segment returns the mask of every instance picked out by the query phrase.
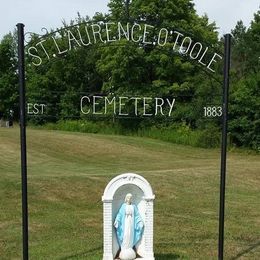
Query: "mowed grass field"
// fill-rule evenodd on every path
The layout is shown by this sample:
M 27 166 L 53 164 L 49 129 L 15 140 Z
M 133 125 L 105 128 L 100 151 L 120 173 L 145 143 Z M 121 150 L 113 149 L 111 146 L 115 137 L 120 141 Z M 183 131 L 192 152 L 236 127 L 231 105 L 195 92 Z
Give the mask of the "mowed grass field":
M 116 175 L 127 172 L 133 172 L 144 176 L 152 186 L 156 197 L 155 204 L 154 249 L 156 259 L 217 259 L 219 194 L 220 149 L 202 149 L 172 144 L 147 138 L 86 134 L 28 129 L 28 179 L 30 259 L 102 259 L 103 234 L 102 225 L 102 204 L 101 197 L 108 182 Z M 226 200 L 225 259 L 260 259 L 260 156 L 231 152 L 228 155 Z M 0 259 L 22 259 L 21 218 L 21 190 L 19 128 L 9 129 L 0 128 Z

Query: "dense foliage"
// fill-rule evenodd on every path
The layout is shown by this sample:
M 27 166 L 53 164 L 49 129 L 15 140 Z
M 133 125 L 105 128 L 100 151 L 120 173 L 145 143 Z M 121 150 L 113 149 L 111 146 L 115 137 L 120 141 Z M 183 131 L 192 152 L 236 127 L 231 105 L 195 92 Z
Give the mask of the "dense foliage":
M 173 116 L 169 119 L 153 117 L 148 120 L 143 118 L 117 119 L 111 115 L 111 119 L 105 118 L 105 122 L 116 122 L 121 127 L 133 130 L 155 127 L 159 129 L 174 129 L 185 126 L 192 131 L 200 131 L 206 136 L 213 136 L 218 139 L 221 125 L 221 118 L 207 119 L 204 115 L 204 106 L 220 106 L 222 97 L 222 65 L 217 66 L 216 73 L 209 73 L 195 62 L 178 53 L 171 51 L 166 44 L 164 49 L 157 45 L 142 45 L 121 39 L 119 48 L 117 43 L 106 45 L 102 43 L 82 47 L 74 46 L 71 51 L 50 60 L 45 57 L 41 66 L 37 67 L 31 64 L 31 57 L 27 58 L 27 93 L 28 103 L 47 103 L 47 117 L 39 116 L 30 118 L 31 122 L 41 124 L 60 120 L 71 119 L 91 120 L 80 113 L 79 100 L 82 95 L 99 93 L 116 95 L 143 96 L 176 97 L 178 105 L 175 106 Z M 231 142 L 236 145 L 249 147 L 259 150 L 260 119 L 259 115 L 260 107 L 259 93 L 260 81 L 260 10 L 255 15 L 250 27 L 246 28 L 240 20 L 233 31 L 232 60 L 230 99 L 230 118 L 229 129 Z M 64 28 L 79 23 L 93 23 L 99 21 L 120 21 L 124 23 L 142 22 L 154 26 L 155 31 L 159 28 L 172 28 L 186 33 L 207 46 L 213 47 L 216 52 L 221 53 L 223 48 L 223 39 L 219 40 L 215 23 L 209 23 L 207 16 L 198 16 L 191 0 L 168 1 L 154 0 L 145 1 L 135 0 L 129 1 L 111 0 L 109 4 L 109 13 L 105 15 L 98 13 L 92 18 L 79 16 L 68 25 L 64 23 Z M 18 111 L 17 71 L 17 62 L 15 48 L 15 36 L 8 34 L 1 40 L 0 47 L 0 111 L 7 118 L 10 110 Z M 60 46 L 67 45 L 62 34 L 53 34 Z M 51 51 L 53 47 L 53 43 L 46 41 L 45 46 Z M 34 36 L 28 46 L 31 46 L 40 39 Z M 77 29 L 81 32 L 85 31 L 83 25 Z M 78 33 L 76 27 L 71 27 L 72 32 Z
M 10 34 L 6 34 L 3 38 L 0 44 L 0 117 L 9 117 L 11 110 L 16 112 L 16 117 L 18 114 L 18 97 L 19 97 L 18 93 L 17 70 L 17 66 L 15 42 L 15 37 Z
M 239 146 L 247 146 L 259 150 L 260 148 L 260 9 L 254 14 L 254 19 L 251 23 L 251 25 L 247 30 L 241 21 L 238 22 L 235 28 L 232 32 L 234 36 L 233 44 L 232 67 L 232 77 L 230 105 L 230 126 L 229 131 L 230 131 L 233 143 Z

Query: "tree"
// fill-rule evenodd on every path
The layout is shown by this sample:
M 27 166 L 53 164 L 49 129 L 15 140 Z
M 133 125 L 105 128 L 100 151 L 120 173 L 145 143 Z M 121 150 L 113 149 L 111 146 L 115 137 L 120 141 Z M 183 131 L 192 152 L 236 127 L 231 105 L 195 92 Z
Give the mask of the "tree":
M 260 85 L 260 76 L 259 72 L 260 68 L 260 49 L 259 45 L 260 39 L 260 9 L 255 14 L 250 26 L 246 31 L 246 29 L 241 21 L 238 22 L 235 28 L 232 32 L 234 36 L 232 62 L 232 83 L 231 87 L 230 126 L 230 133 L 233 143 L 239 146 L 251 147 L 259 151 L 260 147 L 260 99 L 259 95 Z
M 10 110 L 12 110 L 16 113 L 14 115 L 17 119 L 18 115 L 18 86 L 17 67 L 16 48 L 15 41 L 13 36 L 10 32 L 9 34 L 5 35 L 0 43 L 0 113 L 3 117 L 8 118 L 10 114 Z
M 233 37 L 232 46 L 232 67 L 233 71 L 236 75 L 236 77 L 240 78 L 244 75 L 246 68 L 246 64 L 245 64 L 247 57 L 247 41 L 246 36 L 247 30 L 242 21 L 238 21 L 235 27 L 231 32 Z
M 260 84 L 260 72 L 256 73 L 252 73 L 239 81 L 233 86 L 233 90 L 231 95 L 230 116 L 230 125 L 229 129 L 232 140 L 232 144 L 233 143 L 239 146 L 250 147 L 256 150 L 260 151 L 260 98 L 259 94 Z
M 92 93 L 100 91 L 102 84 L 100 77 L 96 70 L 96 61 L 99 57 L 95 46 L 89 46 L 87 47 L 75 48 L 68 52 L 62 56 L 58 56 L 49 60 L 45 56 L 41 66 L 32 66 L 29 59 L 27 63 L 27 92 L 28 101 L 32 103 L 38 103 L 40 102 L 46 104 L 46 112 L 49 117 L 36 117 L 32 119 L 35 123 L 44 123 L 50 121 L 56 121 L 61 119 L 79 117 L 80 115 L 80 111 L 79 107 L 81 95 Z M 59 33 L 53 34 L 52 35 L 61 47 L 65 49 L 67 46 L 66 37 L 63 37 L 64 32 L 61 28 Z M 57 51 L 50 37 L 46 37 L 45 47 L 49 53 L 56 53 Z M 74 25 L 76 23 L 84 23 L 89 22 L 89 17 L 84 18 L 79 15 L 75 21 L 71 20 L 70 25 Z M 31 41 L 29 46 L 33 46 L 34 43 L 38 41 L 37 37 Z M 70 30 L 76 35 L 76 28 L 72 27 Z M 84 26 L 80 26 L 78 30 L 84 30 Z M 69 26 L 64 21 L 64 28 Z
M 233 58 L 232 58 L 234 66 L 234 70 L 236 70 L 238 77 L 242 77 L 245 73 L 256 72 L 259 70 L 260 60 L 260 48 L 259 44 L 260 40 L 260 9 L 254 15 L 254 19 L 251 23 L 250 27 L 246 31 L 246 28 L 240 20 L 232 32 L 234 37 L 233 46 Z
M 248 57 L 247 62 L 248 70 L 255 71 L 253 72 L 257 72 L 259 71 L 260 59 L 260 44 L 259 46 L 260 38 L 260 10 L 258 10 L 254 15 L 254 19 L 251 23 L 251 25 L 249 29 L 248 30 L 247 45 L 248 43 Z
M 175 121 L 183 121 L 195 127 L 196 121 L 201 116 L 196 109 L 192 109 L 194 99 L 198 90 L 198 85 L 206 81 L 204 72 L 201 72 L 201 68 L 186 58 L 173 51 L 169 44 L 161 48 L 157 45 L 146 45 L 134 44 L 128 41 L 121 41 L 122 47 L 110 46 L 101 50 L 101 58 L 97 63 L 98 72 L 103 76 L 103 90 L 106 91 L 113 87 L 116 94 L 125 93 L 139 95 L 145 95 L 166 97 L 175 95 L 182 96 L 179 101 Z M 111 0 L 109 4 L 110 12 L 108 19 L 112 21 L 122 20 L 131 24 L 135 22 L 148 24 L 154 26 L 154 35 L 151 35 L 149 39 L 153 39 L 161 28 L 170 28 L 185 31 L 194 38 L 211 46 L 218 46 L 218 41 L 215 23 L 210 24 L 207 16 L 199 17 L 196 13 L 193 2 L 189 0 L 172 0 L 168 1 L 154 0 L 134 0 L 130 1 L 116 0 Z M 184 107 L 188 107 L 190 116 L 186 116 Z M 219 85 L 212 88 L 218 92 L 221 86 Z M 200 95 L 209 94 L 200 89 Z M 214 92 L 210 95 L 214 96 Z

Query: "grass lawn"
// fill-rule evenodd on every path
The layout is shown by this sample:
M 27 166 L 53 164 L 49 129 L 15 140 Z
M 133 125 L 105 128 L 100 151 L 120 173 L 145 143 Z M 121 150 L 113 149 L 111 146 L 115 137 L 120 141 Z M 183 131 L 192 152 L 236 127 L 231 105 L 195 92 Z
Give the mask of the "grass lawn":
M 85 134 L 54 131 L 34 130 L 28 129 L 28 180 L 30 259 L 102 259 L 102 204 L 101 197 L 108 181 L 118 174 L 132 172 L 142 175 L 150 182 L 156 195 L 155 206 L 154 247 L 155 255 L 157 260 L 190 259 L 217 259 L 220 149 L 202 149 L 172 144 L 147 138 Z M 226 201 L 225 259 L 260 259 L 260 156 L 233 152 L 228 154 L 228 163 Z M 19 128 L 9 129 L 0 128 L 0 259 L 21 259 L 22 246 L 21 233 L 21 197 Z

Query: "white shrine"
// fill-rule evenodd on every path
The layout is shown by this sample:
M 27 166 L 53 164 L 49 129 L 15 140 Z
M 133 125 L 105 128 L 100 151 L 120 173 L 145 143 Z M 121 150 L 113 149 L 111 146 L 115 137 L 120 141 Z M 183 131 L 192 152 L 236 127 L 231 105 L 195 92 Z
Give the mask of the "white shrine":
M 153 208 L 155 196 L 148 181 L 141 176 L 133 173 L 126 173 L 113 178 L 106 187 L 102 197 L 103 205 L 103 232 L 104 236 L 103 247 L 103 260 L 110 260 L 119 259 L 118 256 L 120 248 L 118 242 L 114 225 L 114 221 L 120 207 L 124 202 L 126 194 L 131 193 L 133 196 L 133 202 L 137 207 L 142 219 L 144 223 L 144 229 L 142 237 L 135 248 L 138 258 L 136 259 L 150 260 L 154 260 L 153 243 Z

